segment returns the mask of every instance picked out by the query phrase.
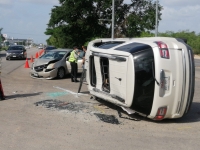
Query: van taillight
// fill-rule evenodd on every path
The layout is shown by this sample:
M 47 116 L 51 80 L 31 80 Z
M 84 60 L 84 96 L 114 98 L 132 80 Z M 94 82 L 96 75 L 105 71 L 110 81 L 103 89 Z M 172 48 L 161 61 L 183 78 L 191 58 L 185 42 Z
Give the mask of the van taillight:
M 160 53 L 160 55 L 162 58 L 169 59 L 170 58 L 169 51 L 167 46 L 164 42 L 160 41 L 159 41 L 154 42 L 158 45 Z
M 165 116 L 167 111 L 167 107 L 160 107 L 157 112 L 157 114 L 155 118 L 153 119 L 156 120 L 160 120 L 164 119 Z

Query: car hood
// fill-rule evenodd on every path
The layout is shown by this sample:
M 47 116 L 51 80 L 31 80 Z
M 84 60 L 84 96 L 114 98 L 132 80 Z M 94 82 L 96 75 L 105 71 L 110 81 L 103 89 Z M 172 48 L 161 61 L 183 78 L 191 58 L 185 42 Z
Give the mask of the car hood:
M 39 66 L 47 64 L 55 63 L 56 62 L 61 60 L 51 59 L 45 59 L 39 58 L 41 59 L 36 59 L 34 63 L 34 66 Z
M 22 50 L 7 50 L 7 53 L 22 53 L 24 51 Z

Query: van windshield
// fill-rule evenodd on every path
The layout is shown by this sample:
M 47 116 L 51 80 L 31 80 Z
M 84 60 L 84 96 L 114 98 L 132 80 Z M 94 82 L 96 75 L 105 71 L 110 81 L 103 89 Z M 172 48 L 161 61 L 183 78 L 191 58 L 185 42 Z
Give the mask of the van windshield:
M 98 48 L 105 49 L 109 49 L 113 47 L 117 46 L 125 42 L 121 41 L 114 41 L 112 42 L 111 40 L 110 42 L 106 42 L 101 44 L 101 45 L 98 46 Z
M 135 87 L 133 99 L 133 103 L 131 107 L 135 110 L 139 112 L 144 114 L 149 115 L 151 111 L 153 102 L 154 94 L 155 81 L 154 74 L 155 73 L 153 49 L 147 49 L 136 53 L 134 53 L 132 54 L 134 58 L 135 76 Z

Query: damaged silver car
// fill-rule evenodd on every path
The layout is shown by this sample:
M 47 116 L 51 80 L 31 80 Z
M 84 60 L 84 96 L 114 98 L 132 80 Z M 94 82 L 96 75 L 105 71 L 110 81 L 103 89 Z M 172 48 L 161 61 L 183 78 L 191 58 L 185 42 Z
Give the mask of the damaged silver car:
M 34 62 L 31 67 L 30 76 L 33 78 L 39 78 L 52 79 L 57 77 L 57 78 L 61 79 L 71 72 L 71 66 L 69 61 L 68 60 L 70 53 L 73 50 L 71 49 L 54 49 L 56 50 L 51 50 L 51 51 L 43 55 L 34 61 Z M 78 73 L 81 73 L 82 71 L 82 58 L 79 58 L 78 61 Z

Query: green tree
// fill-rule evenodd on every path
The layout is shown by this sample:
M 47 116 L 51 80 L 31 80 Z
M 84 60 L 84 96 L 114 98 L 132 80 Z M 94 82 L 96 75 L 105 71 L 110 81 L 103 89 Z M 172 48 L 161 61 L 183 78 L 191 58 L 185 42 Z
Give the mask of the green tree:
M 4 38 L 2 34 L 1 33 L 1 32 L 3 29 L 4 28 L 0 28 L 0 45 L 1 47 L 1 42 L 5 40 L 5 36 Z
M 112 0 L 76 0 L 59 0 L 61 6 L 54 6 L 51 11 L 50 19 L 45 34 L 51 36 L 47 41 L 48 44 L 54 45 L 58 47 L 72 47 L 75 45 L 80 46 L 95 37 L 101 37 L 106 38 L 111 37 L 111 29 L 112 7 Z M 152 0 L 132 0 L 132 4 L 125 4 L 123 0 L 116 0 L 115 3 L 115 37 L 128 37 L 139 36 L 144 31 L 155 29 L 155 3 L 152 2 Z M 159 4 L 159 12 L 162 8 Z M 107 19 L 100 22 L 99 19 Z M 159 21 L 161 16 L 160 12 L 159 14 Z M 147 23 L 148 25 L 144 24 Z
M 130 6 L 130 11 L 131 9 L 130 15 L 127 16 L 126 21 L 123 32 L 126 36 L 131 37 L 140 36 L 142 32 L 146 31 L 150 31 L 155 29 L 155 25 L 156 15 L 155 16 L 156 8 L 156 2 L 153 3 L 152 0 L 146 1 L 148 0 L 132 0 L 132 4 Z M 160 19 L 161 21 L 161 15 L 162 15 L 160 11 L 162 10 L 162 5 L 161 7 L 158 3 L 158 24 Z

